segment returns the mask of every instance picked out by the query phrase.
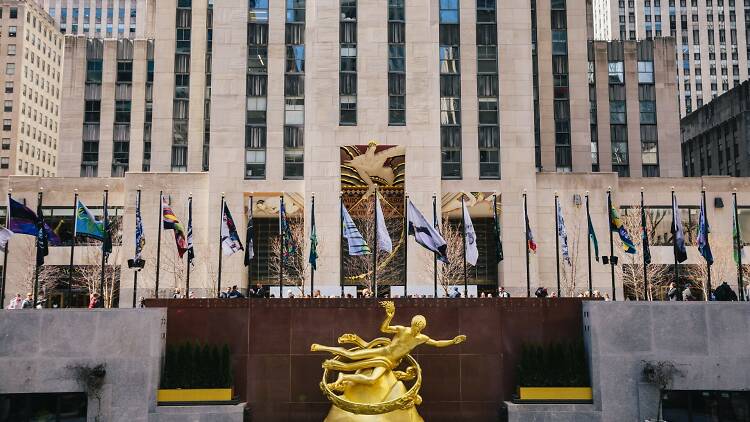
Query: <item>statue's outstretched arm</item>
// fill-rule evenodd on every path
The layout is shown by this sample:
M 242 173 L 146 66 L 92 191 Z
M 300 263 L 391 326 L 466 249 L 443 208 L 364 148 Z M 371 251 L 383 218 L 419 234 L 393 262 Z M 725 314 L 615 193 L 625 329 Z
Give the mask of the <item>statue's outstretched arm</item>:
M 466 335 L 460 335 L 450 340 L 437 340 L 429 339 L 425 344 L 436 347 L 446 347 L 454 345 L 461 343 L 466 340 Z
M 395 327 L 390 326 L 390 323 L 395 314 L 395 306 L 394 302 L 390 301 L 384 301 L 379 303 L 384 308 L 386 313 L 386 317 L 380 327 L 380 331 L 384 333 L 396 333 L 397 331 Z

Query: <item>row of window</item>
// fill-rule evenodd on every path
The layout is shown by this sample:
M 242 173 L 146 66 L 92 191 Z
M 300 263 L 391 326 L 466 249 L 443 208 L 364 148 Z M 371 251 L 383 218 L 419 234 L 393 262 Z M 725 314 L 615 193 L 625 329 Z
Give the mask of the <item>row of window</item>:
M 479 178 L 500 178 L 500 149 L 499 104 L 498 54 L 497 39 L 497 13 L 496 0 L 476 0 L 476 10 L 477 18 L 476 22 L 477 42 L 477 88 L 479 123 L 478 131 L 479 151 Z
M 267 104 L 268 58 L 268 0 L 249 0 L 248 9 L 247 72 L 246 99 L 245 164 L 245 178 L 252 179 L 262 179 L 266 177 L 266 162 L 267 132 L 266 124 Z
M 572 172 L 572 154 L 570 128 L 570 108 L 568 58 L 567 4 L 565 0 L 553 0 L 551 6 L 552 52 L 553 94 L 553 113 L 555 132 L 555 164 L 557 172 Z
M 128 36 L 131 37 L 135 36 L 137 19 L 137 4 L 136 0 L 131 0 L 127 12 L 125 6 L 125 2 L 120 2 L 115 21 L 115 9 L 111 7 L 103 9 L 100 2 L 94 10 L 94 17 L 93 22 L 96 35 L 99 36 L 102 32 L 103 27 L 106 28 L 106 37 L 112 37 L 114 30 L 114 26 L 116 21 L 118 37 L 124 37 L 127 24 Z M 57 9 L 54 7 L 49 7 L 49 15 L 58 19 L 61 33 L 66 33 L 79 34 L 79 27 L 82 34 L 90 34 L 92 21 L 92 9 L 89 7 L 72 7 L 70 10 L 70 19 L 68 19 L 69 14 L 69 10 L 66 6 L 59 9 L 60 14 L 57 18 Z M 68 24 L 70 21 L 70 31 L 68 31 Z M 103 18 L 106 10 L 106 20 Z
M 388 0 L 388 75 L 389 125 L 406 125 L 406 119 L 405 98 L 406 92 L 406 61 L 405 54 L 406 50 L 405 43 L 405 13 L 404 0 Z
M 173 106 L 171 160 L 171 172 L 182 172 L 187 171 L 188 159 L 188 136 L 190 81 L 191 37 L 192 21 L 192 0 L 180 0 L 177 5 L 176 12 L 176 21 L 175 80 Z
M 304 91 L 285 90 L 285 123 L 283 136 L 284 142 L 284 179 L 301 179 L 304 175 L 304 122 L 305 102 Z M 306 0 L 286 0 L 286 55 L 285 78 L 289 79 L 293 78 L 299 84 L 304 84 L 305 62 L 305 42 L 304 44 Z
M 113 133 L 113 139 L 112 166 L 111 173 L 112 177 L 123 177 L 129 167 L 130 133 L 130 123 L 132 103 L 132 79 L 133 57 L 133 45 L 131 41 L 127 40 L 119 40 L 117 44 L 117 71 L 116 78 L 115 111 Z
M 147 41 L 147 74 L 145 86 L 144 126 L 143 141 L 143 152 L 142 171 L 146 172 L 150 171 L 152 137 L 151 139 L 152 129 L 153 95 L 154 67 L 154 40 Z
M 460 42 L 459 0 L 441 0 L 439 14 L 439 60 L 440 82 L 440 111 L 441 171 L 443 179 L 456 179 L 462 177 L 461 158 L 461 149 L 462 145 L 461 132 Z
M 208 0 L 207 5 L 206 34 L 207 46 L 205 56 L 205 79 L 206 83 L 204 101 L 204 114 L 203 137 L 202 166 L 202 171 L 209 171 L 210 155 L 210 110 L 211 106 L 212 58 L 213 14 L 213 0 Z
M 339 31 L 340 55 L 339 90 L 339 125 L 357 125 L 357 0 L 340 0 L 340 33 Z

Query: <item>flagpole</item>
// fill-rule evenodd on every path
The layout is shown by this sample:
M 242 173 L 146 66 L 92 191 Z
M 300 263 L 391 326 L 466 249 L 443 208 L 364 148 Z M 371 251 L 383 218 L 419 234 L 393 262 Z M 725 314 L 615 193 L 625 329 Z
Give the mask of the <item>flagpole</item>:
M 679 229 L 675 223 L 676 222 L 675 218 L 676 218 L 675 212 L 676 204 L 675 197 L 674 186 L 672 186 L 671 194 L 672 202 L 672 216 L 673 238 L 673 242 L 676 248 L 677 242 L 676 238 L 678 229 Z M 679 282 L 679 273 L 677 256 L 676 249 L 673 252 L 674 258 L 674 281 L 678 289 L 680 287 Z M 679 212 L 679 208 L 677 211 Z
M 283 298 L 283 286 L 284 264 L 285 238 L 285 234 L 283 228 L 283 219 L 282 210 L 284 210 L 284 196 L 283 191 L 280 196 L 279 223 L 280 245 L 280 260 L 279 283 L 279 298 Z
M 6 243 L 3 260 L 2 286 L 0 288 L 0 309 L 2 308 L 5 302 L 5 296 L 7 275 L 8 267 L 9 239 Z M 8 198 L 6 209 L 6 228 L 10 231 L 10 204 L 12 188 L 11 190 L 9 187 L 7 196 Z
M 433 255 L 433 272 L 434 294 L 434 298 L 438 297 L 437 291 L 438 285 L 437 287 L 438 282 L 437 271 L 437 255 L 435 252 Z M 438 228 L 437 208 L 436 199 L 436 194 L 434 191 L 432 196 L 433 208 L 433 224 L 436 229 Z M 405 234 L 405 239 L 408 239 L 408 234 L 405 230 L 406 236 Z
M 408 204 L 409 196 L 404 189 L 404 297 L 408 297 L 408 293 L 407 289 L 408 283 L 408 275 L 407 271 L 408 267 L 407 265 L 408 261 L 408 240 L 409 236 L 408 231 Z
M 498 223 L 497 206 L 497 194 L 495 191 L 493 194 L 493 230 L 496 236 L 495 243 L 495 249 L 496 247 L 495 256 L 496 260 L 495 264 L 496 271 L 500 262 L 499 257 L 501 257 L 498 248 L 501 244 L 500 237 L 500 228 Z M 496 287 L 495 291 L 498 293 L 500 282 L 498 273 L 496 280 Z
M 610 253 L 609 260 L 611 276 L 612 296 L 612 300 L 616 302 L 616 293 L 615 270 L 615 265 L 613 261 L 614 253 L 614 247 L 612 225 L 612 201 L 611 194 L 612 188 L 608 186 L 607 191 L 607 208 L 609 227 Z
M 708 301 L 710 297 L 712 283 L 711 274 L 711 268 L 712 264 L 706 261 L 707 267 L 706 294 L 705 300 Z M 707 211 L 706 204 L 706 194 L 705 190 L 706 190 L 705 186 L 702 186 L 702 199 L 703 216 L 707 221 L 707 217 L 706 215 Z M 706 242 L 708 242 L 708 233 L 705 233 L 706 238 Z
M 527 200 L 527 191 L 525 188 L 523 191 L 523 198 L 524 216 L 525 224 L 524 228 L 525 248 L 526 270 L 526 277 L 527 297 L 530 297 L 530 291 L 531 287 L 530 278 L 530 266 L 529 243 L 529 237 L 528 233 L 529 225 L 528 217 Z
M 136 267 L 134 273 L 133 290 L 132 301 L 132 305 L 134 309 L 136 306 L 137 288 L 139 268 Z M 136 209 L 137 207 L 136 213 L 140 215 L 141 195 L 141 185 L 138 185 L 136 201 Z M 138 248 L 138 240 L 136 237 L 136 251 Z M 136 223 L 137 225 L 137 218 Z M 137 262 L 134 263 L 137 264 Z
M 316 193 L 312 192 L 311 197 L 311 230 L 314 230 L 315 219 L 314 215 L 315 213 L 315 194 Z M 311 264 L 310 269 L 311 278 L 310 276 L 310 297 L 314 297 L 314 283 L 315 269 Z M 311 243 L 311 247 L 313 246 Z M 304 288 L 303 291 L 304 294 Z
M 159 199 L 159 213 L 157 221 L 158 223 L 157 250 L 156 272 L 155 283 L 155 298 L 159 298 L 159 285 L 160 275 L 161 239 L 163 223 L 163 191 L 160 190 Z
M 190 257 L 190 252 L 188 252 L 186 274 L 186 284 L 185 288 L 184 297 L 190 299 L 190 273 L 191 265 L 192 261 Z M 188 221 L 191 226 L 188 230 L 192 230 L 192 192 L 190 192 L 188 199 Z M 192 232 L 189 232 L 187 236 L 191 236 Z M 191 247 L 193 245 L 188 245 Z
M 223 191 L 221 194 L 220 223 L 219 228 L 219 233 L 218 264 L 217 287 L 217 297 L 220 297 L 221 293 L 222 265 L 223 254 L 222 245 L 222 236 L 221 231 L 223 223 L 224 213 L 225 194 Z
M 646 258 L 646 245 L 642 243 L 643 265 L 643 271 L 644 293 L 644 301 L 648 301 L 648 295 L 649 289 L 647 273 L 648 265 Z M 641 211 L 645 217 L 644 191 L 644 187 L 641 187 L 640 196 L 640 201 Z M 645 219 L 642 219 L 642 240 L 645 239 L 644 234 L 647 229 L 645 225 Z
M 248 270 L 247 277 L 247 288 L 248 296 L 252 285 L 251 283 L 252 267 L 252 260 L 248 258 L 247 272 Z M 250 217 L 247 224 L 248 224 L 252 221 L 253 215 L 254 197 L 251 193 L 250 197 L 249 208 L 248 212 Z M 245 245 L 247 249 L 246 253 L 249 254 L 250 249 L 250 245 L 248 241 L 251 239 L 246 239 L 246 245 Z M 255 246 L 253 238 L 253 250 Z M 260 294 L 256 291 L 256 295 Z M 254 238 L 254 232 L 253 235 Z
M 556 191 L 554 192 L 555 212 L 555 220 L 556 258 L 556 271 L 557 293 L 557 297 L 561 296 L 560 266 L 559 241 L 559 224 L 558 201 L 558 192 Z
M 103 225 L 104 237 L 102 243 L 102 251 L 101 268 L 100 281 L 99 292 L 102 303 L 105 303 L 104 294 L 105 272 L 105 267 L 107 258 L 107 254 L 106 250 L 107 248 L 106 244 L 108 240 L 108 214 L 107 210 L 108 204 L 108 185 L 105 185 L 104 193 L 103 198 Z
M 733 197 L 734 213 L 734 217 L 737 233 L 736 240 L 738 272 L 738 280 L 739 300 L 744 302 L 745 298 L 744 291 L 742 257 L 743 247 L 741 237 L 738 215 L 737 195 L 736 188 L 734 188 Z
M 374 204 L 374 215 L 375 225 L 373 247 L 373 251 L 372 255 L 373 259 L 373 268 L 372 279 L 373 293 L 375 298 L 379 297 L 378 296 L 377 275 L 377 262 L 378 242 L 378 238 L 377 234 L 378 230 L 377 211 L 378 199 L 378 187 L 375 183 Z
M 463 244 L 463 267 L 464 289 L 464 298 L 468 298 L 468 282 L 467 261 L 466 257 L 467 243 L 466 230 L 465 211 L 464 194 L 462 191 L 461 195 L 462 217 L 462 224 L 463 232 L 462 230 Z
M 343 270 L 344 268 L 343 261 L 344 263 L 343 240 L 344 233 L 343 222 L 343 190 L 340 194 L 340 205 L 339 218 L 340 222 L 339 226 L 340 230 L 339 242 L 340 264 L 340 268 L 339 281 L 341 293 L 341 298 L 345 297 L 344 296 L 344 284 L 343 282 L 344 278 L 344 274 Z
M 592 272 L 591 249 L 591 235 L 589 231 L 590 212 L 589 195 L 589 191 L 586 191 L 585 194 L 586 204 L 587 226 L 587 252 L 588 274 L 588 287 L 589 297 L 593 297 L 593 279 Z
M 36 251 L 36 259 L 34 277 L 33 307 L 36 308 L 38 299 L 39 275 L 39 253 L 40 255 L 39 246 L 39 235 L 37 232 L 37 238 L 36 242 L 37 246 Z M 38 211 L 42 212 L 43 191 L 43 187 L 40 187 L 38 194 Z M 37 231 L 44 230 L 43 225 L 41 228 L 37 227 Z M 43 216 L 39 215 L 41 216 L 37 216 L 38 219 L 43 219 Z
M 67 300 L 66 307 L 70 307 L 70 302 L 72 302 L 72 287 L 73 281 L 74 259 L 75 245 L 76 247 L 77 224 L 76 226 L 77 219 L 78 189 L 74 189 L 73 216 L 73 224 L 74 230 L 73 234 L 70 254 L 69 269 L 68 268 L 69 274 L 68 280 L 69 284 L 67 294 Z

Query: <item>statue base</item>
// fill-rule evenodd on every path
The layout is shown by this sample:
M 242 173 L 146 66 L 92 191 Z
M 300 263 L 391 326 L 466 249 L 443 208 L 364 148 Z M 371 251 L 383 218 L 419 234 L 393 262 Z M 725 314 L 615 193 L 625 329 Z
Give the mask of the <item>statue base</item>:
M 343 396 L 348 401 L 365 404 L 374 404 L 386 402 L 402 397 L 408 390 L 395 376 L 389 369 L 385 374 L 378 378 L 372 385 L 358 384 L 352 384 L 345 389 Z M 357 414 L 332 406 L 324 422 L 424 422 L 415 406 L 386 413 L 373 415 Z M 368 369 L 360 372 L 365 373 L 372 370 Z

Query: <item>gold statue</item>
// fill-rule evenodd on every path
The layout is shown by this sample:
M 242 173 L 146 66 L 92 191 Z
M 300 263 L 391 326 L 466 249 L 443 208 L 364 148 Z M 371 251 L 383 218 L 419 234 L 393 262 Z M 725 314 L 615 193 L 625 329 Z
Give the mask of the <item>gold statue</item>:
M 421 332 L 427 325 L 425 317 L 421 315 L 413 316 L 410 327 L 389 324 L 395 315 L 395 304 L 391 301 L 379 302 L 385 308 L 386 316 L 380 328 L 381 332 L 394 335 L 392 339 L 380 337 L 369 342 L 365 341 L 355 334 L 343 334 L 338 340 L 338 344 L 353 344 L 354 348 L 334 347 L 312 344 L 311 351 L 329 352 L 335 356 L 323 362 L 323 378 L 320 384 L 321 389 L 333 404 L 325 422 L 373 421 L 384 422 L 423 422 L 415 407 L 423 401 L 418 393 L 422 383 L 421 368 L 414 358 L 409 354 L 414 348 L 422 344 L 438 347 L 445 347 L 465 342 L 466 336 L 460 335 L 451 340 L 434 340 Z M 328 382 L 329 371 L 339 371 L 337 379 L 333 382 Z M 414 381 L 412 387 L 407 389 L 402 381 Z M 405 360 L 405 369 L 397 370 L 401 364 Z

